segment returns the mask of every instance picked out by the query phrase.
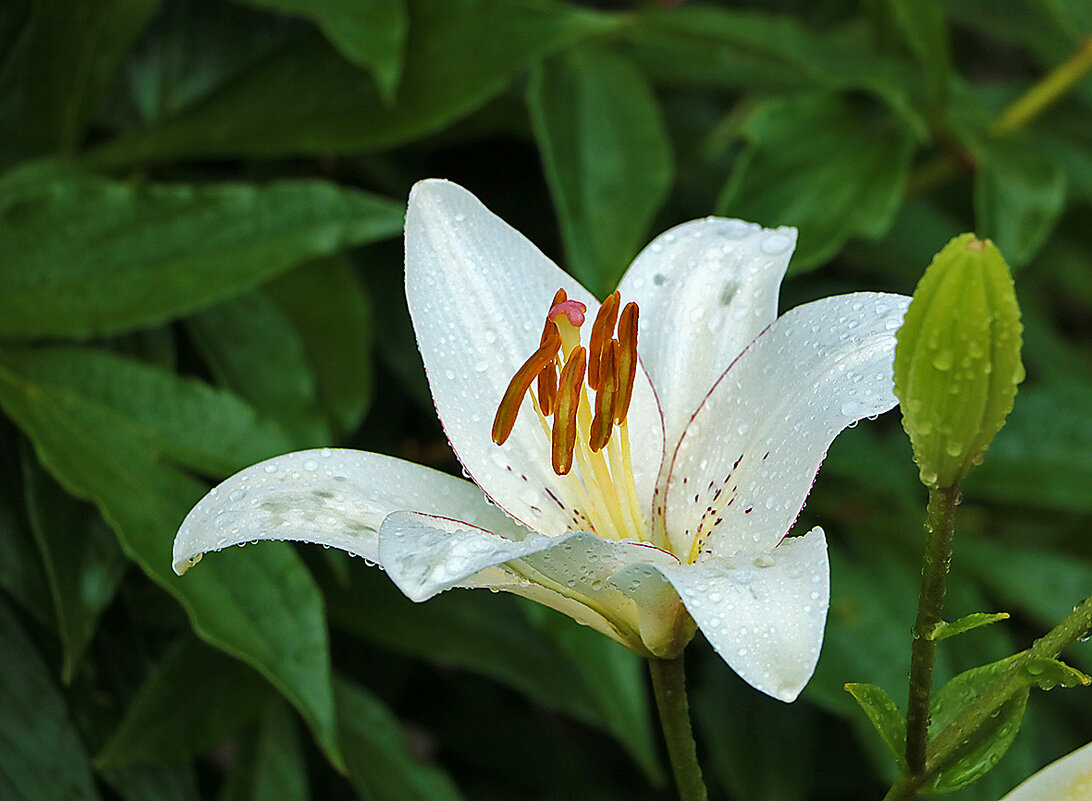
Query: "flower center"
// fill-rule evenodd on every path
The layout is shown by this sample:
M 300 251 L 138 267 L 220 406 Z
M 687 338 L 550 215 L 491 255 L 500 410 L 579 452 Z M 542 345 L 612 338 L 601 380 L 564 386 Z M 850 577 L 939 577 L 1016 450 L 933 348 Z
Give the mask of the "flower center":
M 586 306 L 558 290 L 548 311 L 539 347 L 514 374 L 498 408 L 491 433 L 495 444 L 502 445 L 510 435 L 525 397 L 530 396 L 544 435 L 550 439 L 553 472 L 563 479 L 563 491 L 574 510 L 584 508 L 589 527 L 597 535 L 647 540 L 647 527 L 638 501 L 634 481 L 626 420 L 633 392 L 637 363 L 638 306 L 631 302 L 619 313 L 620 295 L 615 291 L 605 300 L 594 320 L 587 349 L 580 344 L 580 329 L 585 321 Z

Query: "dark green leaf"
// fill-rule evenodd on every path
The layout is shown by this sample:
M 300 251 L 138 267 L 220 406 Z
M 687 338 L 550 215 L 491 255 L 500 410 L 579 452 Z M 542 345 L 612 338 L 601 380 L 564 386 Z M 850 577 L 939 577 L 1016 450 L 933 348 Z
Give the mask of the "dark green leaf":
M 91 157 L 98 164 L 123 164 L 189 156 L 280 155 L 299 153 L 360 152 L 385 149 L 436 131 L 477 108 L 502 91 L 518 72 L 547 54 L 586 37 L 615 29 L 618 23 L 603 15 L 546 0 L 466 0 L 457 4 L 441 0 L 414 0 L 410 7 L 412 24 L 406 46 L 406 62 L 396 104 L 388 107 L 361 71 L 317 38 L 305 38 L 286 45 L 182 115 L 104 146 Z
M 341 743 L 349 770 L 349 778 L 362 801 L 456 801 L 462 797 L 455 786 L 442 770 L 417 758 L 408 748 L 405 735 L 398 721 L 382 703 L 363 688 L 344 679 L 335 682 Z
M 1016 267 L 1022 266 L 1029 261 L 1048 238 L 1064 207 L 1066 196 L 1066 176 L 1060 163 L 1034 140 L 1022 138 L 1018 139 L 993 139 L 986 141 L 978 154 L 980 161 L 975 174 L 974 196 L 976 225 L 979 236 L 992 238 L 1007 260 Z
M 872 684 L 862 683 L 847 683 L 844 688 L 853 696 L 888 748 L 896 762 L 901 766 L 905 766 L 906 740 L 906 722 L 897 705 L 888 693 L 882 688 Z
M 243 184 L 195 185 L 136 185 L 66 172 L 50 164 L 37 164 L 10 172 L 0 182 L 0 303 L 0 337 L 78 336 L 116 332 L 159 323 L 237 294 L 315 256 L 336 252 L 344 247 L 396 235 L 401 231 L 402 205 L 319 181 L 280 181 L 264 187 Z
M 48 670 L 12 615 L 0 599 L 0 692 L 0 759 L 0 798 L 32 801 L 93 801 L 98 798 L 82 743 L 72 723 L 62 697 L 50 678 Z
M 544 63 L 533 73 L 528 94 L 532 123 L 561 226 L 569 270 L 587 286 L 602 295 L 611 290 L 646 239 L 648 225 L 664 199 L 672 179 L 673 166 L 669 144 L 657 101 L 642 76 L 626 59 L 606 49 L 588 46 L 568 49 L 562 56 Z
M 25 492 L 22 473 L 18 458 L 19 446 L 16 431 L 0 426 L 0 452 L 5 458 L 0 459 L 0 586 L 29 614 L 40 624 L 51 629 L 56 629 L 56 617 L 48 577 L 28 521 L 24 502 Z
M 138 690 L 117 729 L 95 757 L 96 766 L 114 767 L 143 762 L 174 762 L 189 759 L 221 743 L 259 715 L 263 706 L 272 696 L 270 686 L 245 665 L 187 635 L 172 647 Z
M 295 450 L 329 444 L 333 436 L 318 404 L 315 378 L 308 363 L 300 337 L 292 324 L 261 291 L 253 291 L 188 318 L 187 327 L 203 357 L 220 384 L 233 391 L 263 413 L 278 421 L 283 429 L 289 433 Z
M 348 60 L 372 70 L 385 102 L 391 103 L 394 99 L 401 73 L 409 20 L 405 0 L 241 0 L 253 5 L 284 13 L 295 14 L 309 18 L 316 22 L 326 36 Z
M 998 621 L 1007 619 L 1011 616 L 1007 612 L 995 613 L 980 613 L 970 614 L 953 621 L 940 621 L 929 635 L 929 640 L 940 641 L 977 628 L 991 624 Z
M 187 764 L 172 765 L 149 763 L 131 764 L 111 769 L 100 769 L 98 773 L 124 801 L 201 801 L 193 768 Z
M 74 387 L 37 381 L 0 362 L 0 405 L 33 442 L 40 462 L 71 494 L 94 502 L 118 535 L 124 550 L 151 578 L 181 602 L 200 638 L 255 667 L 300 710 L 328 757 L 338 764 L 328 650 L 321 595 L 308 572 L 288 544 L 272 543 L 246 551 L 232 550 L 183 580 L 170 572 L 170 542 L 181 520 L 207 487 L 162 460 L 144 425 L 128 416 L 126 407 L 114 408 Z M 158 399 L 161 406 L 148 409 L 149 416 L 183 419 L 194 414 L 192 400 L 184 385 Z M 210 409 L 209 420 L 233 416 L 238 400 L 221 410 Z
M 372 303 L 351 262 L 345 256 L 313 261 L 268 283 L 262 290 L 295 328 L 317 384 L 318 400 L 338 435 L 348 434 L 357 428 L 371 401 L 373 390 L 372 349 Z
M 310 795 L 307 785 L 307 770 L 295 722 L 287 708 L 282 703 L 270 704 L 256 727 L 242 742 L 239 755 L 226 780 L 218 801 L 309 801 Z
M 530 618 L 568 658 L 595 697 L 609 731 L 627 750 L 651 781 L 661 787 L 666 779 L 658 756 L 647 687 L 645 662 L 625 648 L 589 628 L 578 625 L 568 618 L 540 605 L 528 602 L 521 604 Z
M 945 766 L 939 770 L 930 785 L 930 791 L 940 794 L 953 792 L 974 782 L 993 768 L 1005 753 L 1018 733 L 1029 695 L 1029 688 L 1020 689 L 1000 707 L 997 714 L 989 718 L 979 729 L 969 734 Z M 961 710 L 989 686 L 991 682 L 1010 669 L 1012 657 L 959 674 L 934 693 L 931 704 L 930 735 L 934 736 L 950 724 Z
M 23 134 L 26 153 L 72 152 L 80 142 L 88 117 L 115 76 L 123 59 L 155 11 L 159 0 L 98 0 L 90 4 L 75 0 L 39 0 L 33 4 L 32 29 L 23 96 Z
M 62 680 L 66 685 L 71 682 L 95 631 L 99 617 L 112 600 L 128 563 L 111 531 L 94 508 L 71 497 L 39 468 L 31 459 L 24 459 L 24 477 L 28 515 L 49 581 L 63 653 Z
M 910 49 L 929 73 L 934 99 L 943 99 L 946 89 L 950 64 L 948 33 L 944 11 L 939 0 L 885 0 Z
M 833 257 L 850 237 L 878 238 L 887 231 L 903 199 L 912 149 L 912 136 L 896 121 L 848 99 L 829 94 L 809 94 L 771 100 L 760 104 L 743 125 L 744 149 L 717 204 L 717 212 L 770 226 L 786 224 L 799 227 L 799 243 L 789 268 L 798 271 L 818 266 Z

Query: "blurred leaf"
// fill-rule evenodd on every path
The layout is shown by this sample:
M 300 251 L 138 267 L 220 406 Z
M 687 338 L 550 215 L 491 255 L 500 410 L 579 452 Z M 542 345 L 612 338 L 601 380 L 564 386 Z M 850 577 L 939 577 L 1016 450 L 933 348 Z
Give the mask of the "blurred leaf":
M 164 764 L 144 763 L 108 769 L 100 769 L 97 774 L 125 801 L 201 801 L 193 768 L 188 764 L 168 765 Z
M 317 383 L 318 400 L 339 436 L 351 433 L 360 423 L 371 401 L 374 389 L 372 362 L 372 304 L 362 282 L 347 257 L 332 257 L 314 261 L 281 276 L 263 287 L 262 291 L 294 326 Z
M 318 404 L 315 378 L 308 364 L 300 337 L 291 323 L 261 291 L 254 291 L 187 318 L 187 328 L 202 356 L 219 383 L 233 391 L 259 411 L 278 421 L 291 437 L 293 450 L 331 444 L 332 435 Z
M 0 425 L 0 516 L 0 586 L 38 623 L 47 628 L 56 629 L 56 615 L 49 582 L 39 549 L 36 545 L 26 514 L 23 477 L 18 458 L 19 446 L 15 430 L 5 425 Z
M 618 23 L 600 14 L 545 0 L 464 0 L 458 4 L 439 0 L 411 0 L 410 9 L 411 26 L 406 45 L 406 62 L 396 104 L 388 107 L 358 69 L 316 37 L 304 37 L 281 48 L 237 78 L 224 84 L 202 103 L 173 119 L 106 144 L 90 157 L 94 164 L 116 165 L 193 156 L 276 155 L 337 152 L 354 153 L 384 149 L 433 133 L 484 104 L 506 88 L 515 74 L 546 55 L 583 38 L 615 29 Z
M 626 749 L 654 785 L 664 786 L 666 779 L 659 757 L 649 698 L 645 661 L 625 648 L 591 629 L 574 623 L 571 619 L 538 604 L 529 602 L 521 604 L 528 616 L 568 658 L 593 694 L 609 731 Z
M 263 705 L 273 696 L 269 686 L 247 666 L 187 635 L 173 646 L 136 692 L 122 720 L 109 740 L 94 758 L 97 767 L 114 767 L 145 762 L 176 762 L 189 759 L 221 743 L 259 715 Z
M 64 700 L 50 678 L 49 671 L 7 607 L 0 601 L 0 694 L 0 740 L 4 745 L 0 750 L 0 798 L 32 801 L 81 801 L 98 799 L 82 743 L 65 707 Z
M 906 753 L 906 722 L 896 703 L 884 689 L 875 685 L 866 683 L 847 683 L 844 688 L 857 702 L 884 742 L 899 767 L 905 767 Z
M 940 641 L 1011 617 L 1008 612 L 992 613 L 979 612 L 967 615 L 952 621 L 940 621 L 934 628 L 928 638 L 935 641 Z
M 1032 140 L 1023 137 L 1019 139 L 994 139 L 987 141 L 977 154 L 980 161 L 975 173 L 974 196 L 977 233 L 984 238 L 992 238 L 1011 265 L 1018 267 L 1027 263 L 1048 238 L 1064 207 L 1066 196 L 1066 176 L 1060 163 Z
M 329 39 L 348 60 L 372 70 L 384 100 L 387 104 L 393 103 L 401 73 L 405 44 L 409 24 L 406 0 L 239 0 L 254 5 L 283 13 L 296 14 L 312 19 Z
M 903 199 L 912 149 L 912 138 L 898 123 L 848 99 L 828 94 L 810 94 L 775 99 L 761 103 L 744 123 L 742 133 L 746 144 L 717 203 L 717 213 L 755 221 L 767 226 L 792 225 L 800 228 L 799 242 L 789 269 L 799 271 L 816 267 L 832 258 L 851 236 L 878 238 L 888 230 Z
M 362 687 L 340 678 L 335 684 L 341 741 L 352 783 L 362 801 L 456 801 L 462 797 L 453 783 L 440 768 L 422 761 L 411 752 L 406 741 L 406 736 L 398 721 L 384 705 Z
M 159 323 L 239 293 L 313 257 L 335 252 L 345 247 L 400 234 L 403 205 L 317 181 L 279 181 L 264 187 L 243 184 L 195 185 L 133 185 L 90 176 L 66 173 L 53 164 L 34 164 L 0 177 L 0 218 L 7 222 L 0 230 L 0 337 L 74 336 L 115 332 Z
M 1092 594 L 1092 563 L 1069 554 L 1034 549 L 1010 543 L 999 543 L 979 538 L 965 538 L 957 544 L 957 556 L 967 571 L 975 575 L 985 586 L 988 592 L 1007 605 L 1028 615 L 1044 628 L 1053 627 L 1072 611 L 1074 606 Z M 1070 652 L 1075 662 L 1092 671 L 1092 646 L 1082 643 L 1073 646 Z
M 943 99 L 946 90 L 950 65 L 948 33 L 944 11 L 939 0 L 885 0 L 910 49 L 927 70 L 930 77 L 934 98 Z
M 983 464 L 968 477 L 963 489 L 969 497 L 992 499 L 997 502 L 1083 513 L 1092 511 L 1092 443 L 1092 421 L 1085 410 L 1088 396 L 1086 386 L 1082 384 L 1069 388 L 1060 385 L 1035 387 L 1022 392 L 1006 425 L 992 445 Z
M 128 563 L 113 534 L 94 508 L 71 497 L 40 469 L 30 457 L 23 460 L 28 515 L 49 581 L 63 653 L 62 682 L 70 684 L 96 629 L 99 617 L 112 600 Z
M 23 96 L 23 136 L 27 153 L 72 152 L 80 142 L 87 119 L 114 78 L 122 61 L 156 10 L 159 0 L 99 0 L 89 3 L 78 0 L 35 0 L 31 21 L 32 29 Z
M 640 73 L 625 58 L 601 47 L 569 48 L 564 54 L 543 64 L 533 72 L 527 96 L 533 127 L 558 215 L 570 272 L 601 297 L 611 290 L 646 239 L 648 225 L 665 198 L 672 179 L 672 158 L 658 103 Z
M 732 674 L 720 658 L 710 661 L 699 682 L 691 682 L 694 688 L 691 703 L 699 738 L 710 769 L 709 781 L 718 780 L 726 797 L 743 801 L 747 799 L 766 801 L 804 801 L 812 795 L 815 787 L 816 715 L 813 709 L 803 705 L 787 705 L 756 692 Z
M 226 779 L 218 801 L 309 801 L 310 795 L 307 784 L 307 769 L 295 722 L 287 708 L 281 702 L 269 706 L 255 728 L 242 742 L 239 754 Z
M 208 391 L 196 399 L 185 381 L 158 396 L 144 397 L 143 420 L 130 417 L 121 392 L 101 398 L 86 394 L 79 384 L 68 386 L 21 374 L 7 362 L 12 352 L 4 352 L 0 365 L 0 405 L 33 442 L 40 462 L 71 494 L 93 501 L 119 536 L 123 549 L 151 578 L 181 602 L 200 638 L 255 667 L 300 710 L 329 759 L 338 765 L 328 647 L 321 594 L 289 544 L 271 542 L 243 553 L 238 548 L 220 555 L 182 581 L 169 568 L 171 538 L 190 507 L 203 495 L 207 487 L 160 458 L 159 444 L 167 443 L 174 458 L 195 455 L 201 463 L 208 457 L 198 448 L 189 451 L 172 440 L 172 427 L 180 420 L 198 420 L 189 438 L 205 437 L 238 414 L 240 401 L 228 402 L 229 396 Z M 168 419 L 162 431 L 154 429 L 159 417 Z M 113 377 L 125 379 L 130 371 L 117 370 Z M 255 440 L 266 435 L 255 426 Z
M 167 456 L 212 477 L 230 473 L 275 454 L 291 450 L 291 442 L 276 425 L 262 419 L 253 409 L 230 392 L 213 389 L 203 382 L 178 376 L 159 368 L 94 349 L 59 345 L 35 347 L 12 346 L 0 348 L 0 364 L 15 372 L 28 383 L 64 397 L 64 405 L 77 409 L 83 406 L 109 410 L 122 417 L 118 424 L 127 436 L 132 437 L 149 456 Z

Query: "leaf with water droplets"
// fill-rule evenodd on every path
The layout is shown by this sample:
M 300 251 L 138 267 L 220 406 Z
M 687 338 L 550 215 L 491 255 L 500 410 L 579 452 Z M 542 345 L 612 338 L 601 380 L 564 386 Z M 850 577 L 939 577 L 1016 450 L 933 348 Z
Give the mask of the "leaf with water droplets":
M 984 452 L 1005 421 L 1024 373 L 1020 358 L 1022 325 L 1012 280 L 1002 255 L 990 240 L 980 241 L 972 234 L 964 234 L 950 241 L 928 267 L 915 292 L 898 339 L 895 356 L 895 391 L 901 402 L 904 427 L 911 440 L 923 484 L 933 487 L 949 487 L 958 483 L 974 465 L 980 463 Z
M 879 734 L 900 767 L 905 766 L 906 723 L 895 702 L 885 690 L 877 685 L 865 683 L 847 683 L 844 688 L 857 702 Z
M 1008 619 L 1010 616 L 1008 612 L 988 613 L 979 612 L 970 614 L 953 621 L 940 621 L 928 635 L 928 640 L 939 641 L 1002 620 Z

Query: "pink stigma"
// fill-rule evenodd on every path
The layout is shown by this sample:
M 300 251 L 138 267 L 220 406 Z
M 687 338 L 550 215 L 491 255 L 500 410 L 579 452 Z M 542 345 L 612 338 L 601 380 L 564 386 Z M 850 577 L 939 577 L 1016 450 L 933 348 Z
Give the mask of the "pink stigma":
M 578 301 L 572 300 L 566 300 L 553 306 L 548 313 L 547 319 L 550 321 L 554 320 L 558 315 L 565 315 L 571 325 L 578 328 L 582 325 L 585 319 L 586 305 Z

